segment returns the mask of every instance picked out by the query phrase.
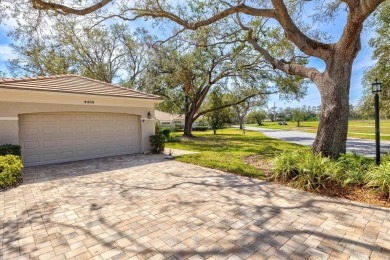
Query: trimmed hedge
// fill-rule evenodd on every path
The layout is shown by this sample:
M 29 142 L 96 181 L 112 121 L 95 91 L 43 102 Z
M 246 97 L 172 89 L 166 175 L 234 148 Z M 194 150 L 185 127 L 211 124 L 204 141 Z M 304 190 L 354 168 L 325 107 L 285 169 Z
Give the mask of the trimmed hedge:
M 165 148 L 165 139 L 166 139 L 164 135 L 160 134 L 156 135 L 154 135 L 150 136 L 150 140 L 152 151 L 152 153 L 159 154 L 163 152 Z
M 0 145 L 0 156 L 11 155 L 15 155 L 20 157 L 21 155 L 21 146 L 17 145 L 7 144 L 3 144 L 5 145 Z
M 19 156 L 11 155 L 7 155 L 5 156 L 0 156 L 0 186 L 1 188 L 5 188 L 13 186 L 21 182 L 22 178 L 22 169 L 23 167 L 22 162 Z

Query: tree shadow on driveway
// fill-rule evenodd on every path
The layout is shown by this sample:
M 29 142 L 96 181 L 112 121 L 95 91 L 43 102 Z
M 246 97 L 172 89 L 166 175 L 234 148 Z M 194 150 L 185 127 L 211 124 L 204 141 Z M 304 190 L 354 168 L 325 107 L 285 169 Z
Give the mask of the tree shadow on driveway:
M 192 256 L 206 259 L 212 256 L 224 258 L 235 256 L 245 259 L 257 256 L 275 256 L 283 259 L 296 257 L 302 259 L 314 256 L 319 258 L 351 256 L 359 258 L 390 256 L 390 210 L 361 203 L 351 202 L 343 199 L 323 197 L 291 189 L 275 184 L 173 161 L 153 159 L 150 164 L 134 162 L 133 166 L 128 168 L 122 167 L 128 163 L 114 161 L 104 166 L 106 171 L 92 174 L 96 169 L 91 170 L 89 174 L 71 174 L 67 177 L 27 184 L 2 193 L 0 199 L 2 253 L 5 258 L 27 254 L 34 257 L 50 253 L 70 257 L 77 253 L 92 256 L 127 258 L 134 256 L 148 259 L 154 256 L 162 258 L 185 259 Z M 56 170 L 55 175 L 67 174 L 69 167 L 55 167 L 46 171 Z M 84 166 L 77 170 L 74 165 L 70 172 L 80 172 Z M 68 251 L 59 251 L 59 246 Z

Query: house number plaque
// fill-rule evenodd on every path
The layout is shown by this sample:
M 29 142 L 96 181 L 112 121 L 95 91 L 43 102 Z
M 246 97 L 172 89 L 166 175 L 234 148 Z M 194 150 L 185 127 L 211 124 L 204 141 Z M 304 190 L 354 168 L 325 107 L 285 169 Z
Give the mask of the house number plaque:
M 87 104 L 94 104 L 94 101 L 90 100 L 85 100 L 84 103 Z

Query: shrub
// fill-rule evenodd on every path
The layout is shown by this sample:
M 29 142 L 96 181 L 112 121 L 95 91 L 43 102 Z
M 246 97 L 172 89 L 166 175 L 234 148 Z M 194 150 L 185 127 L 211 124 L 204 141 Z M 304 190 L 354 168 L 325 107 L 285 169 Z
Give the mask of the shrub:
M 166 137 L 164 138 L 169 138 L 170 136 L 170 134 L 171 130 L 167 128 L 164 128 L 160 130 L 159 134 L 163 134 L 162 135 Z
M 5 145 L 0 145 L 0 156 L 11 155 L 15 155 L 20 157 L 21 155 L 21 146 L 17 145 L 7 144 L 3 144 Z
M 150 141 L 152 149 L 152 153 L 154 153 L 159 154 L 163 152 L 165 148 L 165 136 L 158 134 L 159 135 L 154 135 L 150 136 Z
M 13 186 L 21 181 L 22 177 L 22 170 L 23 166 L 20 157 L 15 155 L 7 155 L 5 156 L 0 156 L 0 187 L 3 188 Z
M 389 199 L 390 199 L 390 162 L 388 161 L 384 161 L 381 165 L 377 167 L 373 167 L 367 174 L 366 176 L 367 186 L 372 188 L 383 195 Z
M 207 131 L 208 130 L 208 126 L 195 126 L 197 127 L 193 127 L 192 130 L 195 131 Z

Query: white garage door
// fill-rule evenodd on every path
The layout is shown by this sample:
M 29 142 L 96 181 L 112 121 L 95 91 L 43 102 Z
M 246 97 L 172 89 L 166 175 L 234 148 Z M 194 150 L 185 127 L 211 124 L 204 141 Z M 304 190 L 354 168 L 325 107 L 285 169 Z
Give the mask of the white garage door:
M 130 154 L 138 152 L 139 128 L 137 116 L 125 114 L 105 113 L 81 113 L 73 112 L 71 113 L 45 113 L 20 115 L 19 119 L 20 125 L 20 143 L 22 147 L 22 155 L 25 166 L 31 166 L 103 157 L 117 155 Z

